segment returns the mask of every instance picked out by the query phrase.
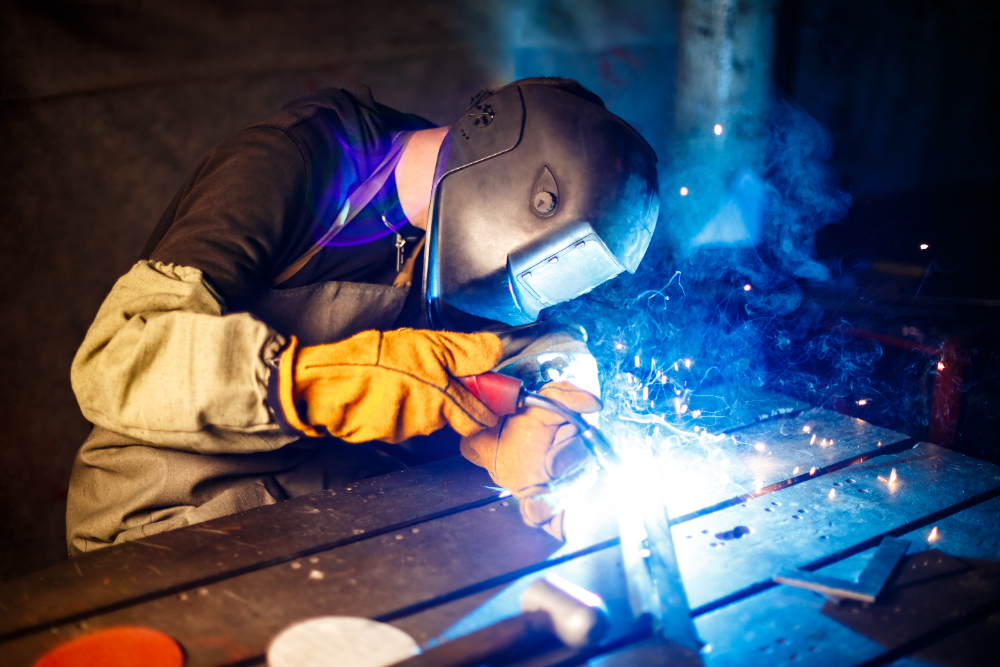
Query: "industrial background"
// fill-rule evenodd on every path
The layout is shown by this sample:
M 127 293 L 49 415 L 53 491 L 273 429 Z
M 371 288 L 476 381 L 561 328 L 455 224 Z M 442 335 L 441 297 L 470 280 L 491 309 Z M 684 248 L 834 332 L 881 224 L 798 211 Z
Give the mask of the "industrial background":
M 456 118 L 476 91 L 523 76 L 558 75 L 577 77 L 648 138 L 660 156 L 665 204 L 657 235 L 669 234 L 680 174 L 696 165 L 715 118 L 733 122 L 729 152 L 754 146 L 775 99 L 784 99 L 825 126 L 833 140 L 830 161 L 852 203 L 843 221 L 820 228 L 815 239 L 818 262 L 829 269 L 830 279 L 803 280 L 808 300 L 886 351 L 869 372 L 896 378 L 900 401 L 923 402 L 925 411 L 858 413 L 858 396 L 839 396 L 834 407 L 996 462 L 998 455 L 997 313 L 1000 309 L 1000 200 L 998 39 L 1000 16 L 996 3 L 967 0 L 880 1 L 840 0 L 546 0 L 411 2 L 164 0 L 3 0 L 0 4 L 0 313 L 0 418 L 5 428 L 0 447 L 0 581 L 64 560 L 64 502 L 73 455 L 89 432 L 69 385 L 69 364 L 104 296 L 135 259 L 164 208 L 204 151 L 245 124 L 318 87 L 368 84 L 378 101 L 446 125 Z M 961 371 L 956 391 L 942 396 L 901 356 L 926 349 L 948 349 Z M 679 245 L 673 239 L 655 245 L 665 253 Z

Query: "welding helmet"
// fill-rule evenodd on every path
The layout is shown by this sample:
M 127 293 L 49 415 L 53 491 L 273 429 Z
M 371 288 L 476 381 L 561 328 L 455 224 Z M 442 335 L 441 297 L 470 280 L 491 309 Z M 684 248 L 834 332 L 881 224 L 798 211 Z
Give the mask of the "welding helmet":
M 423 286 L 424 304 L 429 322 L 437 329 L 469 330 L 535 323 L 543 308 L 576 298 L 626 270 L 634 273 L 647 248 L 656 223 L 659 205 L 655 152 L 636 131 L 598 102 L 547 84 L 513 84 L 494 93 L 481 93 L 448 133 L 439 152 L 431 199 Z

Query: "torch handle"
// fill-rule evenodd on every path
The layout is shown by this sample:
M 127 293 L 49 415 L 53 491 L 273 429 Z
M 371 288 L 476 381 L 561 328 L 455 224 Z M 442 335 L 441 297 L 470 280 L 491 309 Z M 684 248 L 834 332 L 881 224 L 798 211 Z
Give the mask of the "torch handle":
M 488 372 L 483 374 L 456 378 L 461 384 L 498 416 L 515 414 L 520 405 L 542 408 L 561 415 L 577 427 L 586 445 L 597 458 L 602 467 L 607 468 L 618 465 L 621 461 L 599 429 L 587 423 L 580 414 L 567 408 L 559 402 L 536 393 L 524 390 L 523 382 L 516 378 L 493 372 Z
M 523 382 L 516 378 L 493 372 L 488 372 L 478 375 L 466 376 L 456 378 L 466 389 L 498 416 L 515 414 L 519 406 L 523 389 Z

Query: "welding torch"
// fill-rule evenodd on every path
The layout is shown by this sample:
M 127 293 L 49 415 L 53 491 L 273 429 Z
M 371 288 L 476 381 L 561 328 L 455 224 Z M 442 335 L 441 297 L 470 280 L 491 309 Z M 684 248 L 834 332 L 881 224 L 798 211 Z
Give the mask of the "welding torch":
M 621 498 L 616 498 L 620 540 L 629 594 L 629 602 L 636 619 L 649 618 L 664 661 L 672 664 L 698 667 L 702 664 L 699 653 L 702 645 L 692 620 L 673 544 L 666 505 L 662 502 L 633 507 Z M 603 468 L 614 475 L 623 469 L 620 458 L 598 428 L 587 423 L 580 414 L 549 398 L 527 390 L 520 379 L 492 372 L 457 378 L 459 382 L 498 416 L 515 414 L 520 407 L 538 407 L 558 414 L 577 427 L 580 436 Z
M 520 379 L 494 372 L 488 372 L 484 374 L 460 377 L 458 381 L 497 416 L 513 415 L 522 407 L 536 407 L 558 414 L 575 426 L 588 449 L 592 452 L 601 466 L 606 469 L 620 466 L 621 461 L 617 454 L 599 429 L 585 421 L 580 414 L 566 407 L 559 402 L 532 391 L 527 390 Z

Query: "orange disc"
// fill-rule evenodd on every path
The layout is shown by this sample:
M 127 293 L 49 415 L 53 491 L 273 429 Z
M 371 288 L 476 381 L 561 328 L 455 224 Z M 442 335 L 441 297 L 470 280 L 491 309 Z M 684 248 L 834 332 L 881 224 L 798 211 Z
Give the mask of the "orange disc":
M 96 632 L 70 641 L 48 652 L 35 662 L 34 667 L 182 667 L 184 662 L 183 651 L 173 638 L 157 630 L 139 627 L 115 627 Z

